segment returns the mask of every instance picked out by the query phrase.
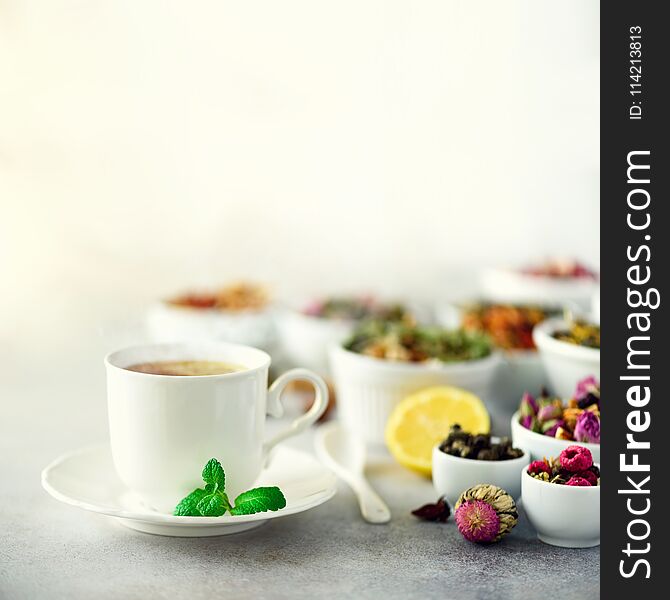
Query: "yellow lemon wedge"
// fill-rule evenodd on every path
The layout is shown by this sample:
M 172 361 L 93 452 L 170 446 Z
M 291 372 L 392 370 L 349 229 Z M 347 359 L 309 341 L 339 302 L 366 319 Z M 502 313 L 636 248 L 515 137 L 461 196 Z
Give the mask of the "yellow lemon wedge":
M 432 451 L 433 447 L 446 438 L 452 425 L 459 424 L 463 430 L 469 433 L 488 433 L 490 429 L 490 418 L 484 404 L 477 396 L 463 389 L 447 386 L 439 386 L 424 389 L 405 398 L 397 405 L 390 416 L 385 429 L 385 438 L 387 446 L 394 458 L 403 466 L 426 475 L 431 475 Z

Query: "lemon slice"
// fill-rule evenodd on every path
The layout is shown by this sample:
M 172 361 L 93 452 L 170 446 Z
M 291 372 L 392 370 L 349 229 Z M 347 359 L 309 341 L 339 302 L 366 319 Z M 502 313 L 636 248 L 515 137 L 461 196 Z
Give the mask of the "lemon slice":
M 438 386 L 424 389 L 405 398 L 396 406 L 388 420 L 385 431 L 385 440 L 390 452 L 401 465 L 426 475 L 431 475 L 432 448 L 447 437 L 450 427 L 455 424 L 459 424 L 463 430 L 469 433 L 488 433 L 490 429 L 490 417 L 483 403 L 477 396 L 463 389 L 447 386 Z

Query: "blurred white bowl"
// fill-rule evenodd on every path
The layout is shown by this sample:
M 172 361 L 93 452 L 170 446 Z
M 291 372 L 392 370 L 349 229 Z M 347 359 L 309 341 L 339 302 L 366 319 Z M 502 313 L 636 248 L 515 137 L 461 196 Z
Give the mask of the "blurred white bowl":
M 547 380 L 543 364 L 538 352 L 534 350 L 500 350 L 501 359 L 497 368 L 492 386 L 491 399 L 490 403 L 492 411 L 507 418 L 515 411 L 524 392 L 528 391 L 535 392 L 539 390 L 546 384 Z M 462 310 L 457 306 L 450 303 L 442 303 L 436 307 L 436 317 L 439 324 L 447 328 L 456 328 L 462 325 Z
M 423 363 L 408 363 L 374 358 L 349 351 L 338 345 L 330 348 L 330 366 L 334 379 L 338 405 L 338 415 L 344 426 L 365 441 L 375 444 L 384 444 L 384 430 L 390 413 L 401 400 L 410 394 L 424 388 L 439 385 L 451 385 L 471 391 L 486 403 L 495 371 L 500 358 L 496 352 L 482 359 L 449 363 L 434 361 Z
M 300 365 L 325 375 L 329 374 L 328 355 L 328 349 L 333 345 L 338 345 L 351 335 L 357 323 L 353 320 L 330 319 L 308 315 L 294 309 L 287 308 L 280 311 L 277 316 L 277 329 L 280 343 L 285 357 L 293 364 Z
M 597 281 L 584 277 L 577 277 L 561 278 L 526 274 L 517 270 L 500 268 L 489 268 L 482 272 L 480 281 L 482 292 L 488 300 L 500 302 L 525 303 L 536 303 L 546 305 L 566 304 L 573 303 L 583 310 L 588 310 L 593 293 L 598 286 Z
M 569 398 L 573 395 L 577 382 L 591 374 L 600 380 L 600 350 L 586 347 L 555 339 L 552 335 L 557 331 L 569 329 L 569 325 L 561 317 L 542 322 L 533 329 L 533 339 L 538 349 L 550 383 L 552 392 L 563 398 Z
M 513 446 L 528 451 L 532 460 L 541 460 L 545 458 L 558 456 L 567 446 L 578 445 L 588 448 L 591 452 L 595 462 L 600 462 L 600 444 L 578 442 L 573 440 L 563 440 L 537 433 L 523 427 L 519 422 L 519 414 L 517 411 L 512 417 L 511 422 L 511 426 Z
M 530 455 L 526 452 L 519 458 L 495 461 L 488 461 L 457 457 L 444 453 L 438 445 L 433 448 L 432 461 L 432 478 L 434 487 L 439 496 L 444 496 L 452 508 L 464 490 L 481 483 L 495 485 L 505 490 L 517 501 L 521 494 L 521 486 L 520 469 L 528 465 L 530 461 Z
M 171 305 L 161 301 L 150 308 L 147 315 L 148 331 L 152 341 L 159 343 L 169 343 L 181 341 L 203 341 L 216 340 L 242 344 L 269 350 L 274 340 L 274 321 L 271 307 L 258 311 L 229 311 L 207 308 L 194 308 Z
M 586 487 L 561 485 L 542 481 L 530 476 L 523 467 L 521 475 L 522 501 L 526 515 L 537 532 L 538 538 L 545 543 L 557 546 L 572 548 L 584 548 L 600 545 L 600 486 L 592 486 Z

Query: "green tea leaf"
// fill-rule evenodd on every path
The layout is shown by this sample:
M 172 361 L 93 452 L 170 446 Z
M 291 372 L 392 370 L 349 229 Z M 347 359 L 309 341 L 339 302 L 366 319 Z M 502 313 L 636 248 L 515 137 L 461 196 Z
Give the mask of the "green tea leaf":
M 200 501 L 207 493 L 205 489 L 198 488 L 182 499 L 176 507 L 173 513 L 176 516 L 201 516 L 201 513 L 198 511 L 197 506 Z
M 239 495 L 235 500 L 235 506 L 229 509 L 232 515 L 245 515 L 269 511 L 275 511 L 286 507 L 286 500 L 279 487 L 272 487 L 266 487 L 254 488 Z
M 225 488 L 225 473 L 219 461 L 212 457 L 206 464 L 202 472 L 202 477 L 206 484 L 218 484 L 218 488 L 223 491 Z
M 210 494 L 206 493 L 200 500 L 197 505 L 197 509 L 202 516 L 222 516 L 230 507 L 230 506 L 227 496 L 223 493 L 218 491 Z

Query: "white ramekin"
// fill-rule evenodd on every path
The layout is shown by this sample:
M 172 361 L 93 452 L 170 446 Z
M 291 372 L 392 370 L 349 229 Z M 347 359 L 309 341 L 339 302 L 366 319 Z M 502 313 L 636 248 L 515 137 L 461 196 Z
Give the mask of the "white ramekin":
M 453 507 L 463 491 L 479 483 L 495 485 L 505 490 L 517 501 L 521 495 L 521 486 L 520 469 L 528 465 L 530 461 L 530 455 L 526 452 L 520 457 L 512 459 L 495 461 L 488 461 L 457 457 L 444 453 L 438 445 L 433 448 L 432 461 L 432 478 L 434 487 L 438 495 L 444 496 L 449 504 Z
M 247 345 L 264 349 L 270 349 L 275 338 L 273 313 L 271 308 L 255 311 L 228 311 L 216 309 L 175 306 L 165 302 L 160 302 L 150 307 L 147 316 L 148 332 L 152 341 L 158 343 L 171 343 L 183 341 L 223 341 Z
M 522 499 L 524 510 L 529 520 L 537 532 L 538 538 L 545 543 L 557 546 L 572 548 L 584 548 L 600 545 L 600 486 L 592 486 L 586 487 L 561 485 L 542 481 L 528 475 L 524 466 L 521 473 Z
M 439 385 L 451 385 L 471 391 L 486 403 L 489 397 L 489 390 L 499 359 L 498 353 L 494 353 L 484 359 L 450 363 L 429 362 L 425 363 L 406 363 L 374 358 L 349 351 L 339 346 L 332 346 L 330 350 L 330 364 L 336 387 L 339 418 L 346 428 L 368 443 L 384 445 L 384 430 L 390 413 L 401 400 L 410 394 L 424 388 Z
M 552 335 L 557 331 L 569 329 L 569 324 L 559 317 L 545 321 L 537 325 L 533 331 L 533 339 L 538 349 L 550 383 L 552 392 L 563 398 L 571 398 L 578 382 L 584 378 L 592 375 L 600 380 L 600 350 L 586 347 L 555 339 Z
M 568 446 L 577 445 L 586 447 L 591 451 L 594 461 L 599 463 L 600 459 L 600 444 L 580 442 L 572 440 L 563 440 L 537 433 L 523 427 L 519 422 L 519 413 L 517 412 L 512 416 L 511 423 L 513 446 L 526 450 L 530 455 L 532 460 L 541 460 L 548 457 L 557 456 Z

